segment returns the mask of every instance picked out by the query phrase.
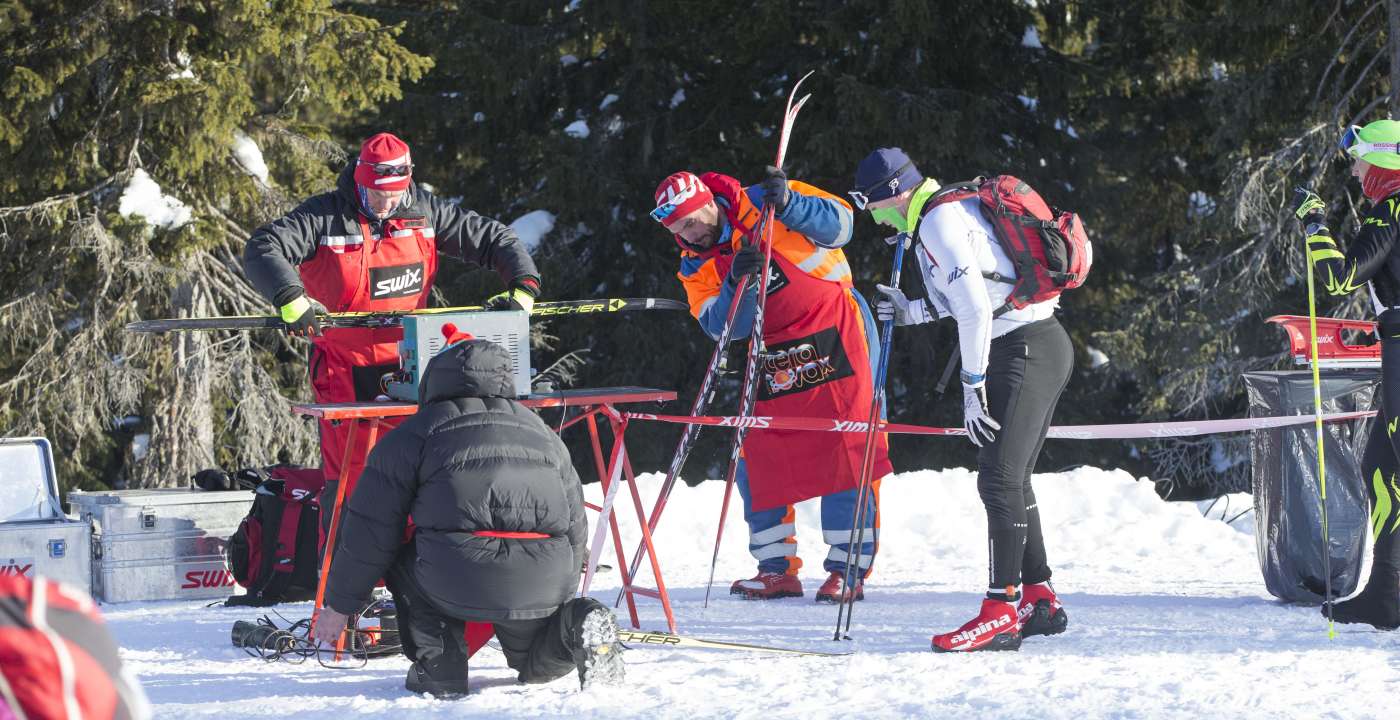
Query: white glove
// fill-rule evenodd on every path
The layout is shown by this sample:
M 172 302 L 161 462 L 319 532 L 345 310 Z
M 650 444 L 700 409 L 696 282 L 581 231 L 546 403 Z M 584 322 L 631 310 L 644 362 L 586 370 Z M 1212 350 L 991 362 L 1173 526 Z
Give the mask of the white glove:
M 901 290 L 881 284 L 877 284 L 876 288 L 882 297 L 876 301 L 875 312 L 877 318 L 883 322 L 893 319 L 896 326 L 905 326 L 911 323 L 909 301 Z
M 964 404 L 964 425 L 970 440 L 980 448 L 983 444 L 983 440 L 990 442 L 996 439 L 994 431 L 1001 430 L 1000 424 L 991 417 L 988 410 L 984 382 L 976 385 L 963 384 Z

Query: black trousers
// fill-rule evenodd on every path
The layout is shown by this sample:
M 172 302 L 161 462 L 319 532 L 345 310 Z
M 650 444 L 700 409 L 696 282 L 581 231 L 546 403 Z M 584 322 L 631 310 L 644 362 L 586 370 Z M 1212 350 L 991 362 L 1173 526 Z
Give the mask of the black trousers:
M 417 557 L 415 543 L 408 543 L 384 579 L 394 599 L 403 652 L 408 658 L 425 666 L 440 667 L 444 673 L 466 673 L 468 650 L 464 636 L 466 621 L 475 619 L 450 616 L 435 605 L 413 575 Z M 578 600 L 570 600 L 549 617 L 529 620 L 491 621 L 508 666 L 519 673 L 519 681 L 526 683 L 542 683 L 554 680 L 576 670 L 572 639 L 573 611 L 577 609 Z
M 1372 511 L 1371 520 L 1373 551 L 1372 578 L 1400 571 L 1400 543 L 1396 540 L 1400 532 L 1400 310 L 1391 310 L 1381 314 L 1379 327 L 1382 347 L 1382 377 L 1379 389 L 1381 413 L 1372 426 L 1363 455 L 1362 465 L 1363 477 L 1369 491 Z
M 1051 579 L 1031 477 L 1057 403 L 1073 369 L 1073 348 L 1068 336 L 1054 317 L 1028 324 L 991 341 L 986 388 L 989 413 L 1002 426 L 994 441 L 984 444 L 978 455 L 978 491 L 987 513 L 989 548 L 989 592 L 1002 593 L 1021 584 L 1042 582 Z

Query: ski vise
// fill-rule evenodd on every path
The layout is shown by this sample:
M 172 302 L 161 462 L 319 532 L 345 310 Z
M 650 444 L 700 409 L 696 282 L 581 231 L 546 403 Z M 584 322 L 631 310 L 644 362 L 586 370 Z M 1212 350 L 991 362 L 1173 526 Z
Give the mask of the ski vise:
M 1359 344 L 1347 341 L 1344 332 L 1368 334 L 1374 338 L 1376 330 L 1376 322 L 1320 317 L 1316 319 L 1317 325 L 1317 343 L 1319 367 L 1344 368 L 1379 367 L 1381 360 L 1381 347 L 1379 343 Z M 1311 347 L 1310 320 L 1307 316 L 1278 315 L 1267 318 L 1267 322 L 1278 324 L 1287 332 L 1291 353 L 1297 365 L 1306 365 L 1310 363 L 1312 351 Z
M 397 400 L 416 403 L 418 399 L 418 387 L 429 360 L 443 350 L 447 344 L 441 328 L 448 323 L 456 325 L 457 329 L 479 339 L 489 340 L 505 348 L 512 360 L 512 372 L 517 397 L 524 397 L 530 393 L 529 319 L 527 313 L 521 310 L 471 311 L 402 316 L 403 339 L 399 343 L 400 371 L 383 384 L 387 394 Z

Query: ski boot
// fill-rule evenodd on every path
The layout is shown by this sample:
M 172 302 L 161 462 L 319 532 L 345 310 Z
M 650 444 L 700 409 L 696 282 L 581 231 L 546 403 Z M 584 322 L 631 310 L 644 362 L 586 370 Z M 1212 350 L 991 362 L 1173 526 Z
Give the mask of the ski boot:
M 622 653 L 624 648 L 618 639 L 618 630 L 613 612 L 594 599 L 590 598 L 581 598 L 569 602 L 574 606 L 570 610 L 570 644 L 582 689 L 598 686 L 614 686 L 622 684 L 625 677 L 625 669 Z
M 415 661 L 408 670 L 405 685 L 406 690 L 416 694 L 426 693 L 440 699 L 456 699 L 468 695 L 468 673 L 465 663 L 453 662 L 444 656 L 439 656 L 427 661 Z
M 1049 582 L 1030 584 L 1025 585 L 1017 608 L 1021 637 L 1025 638 L 1037 635 L 1052 635 L 1064 632 L 1067 627 L 1067 615 Z
M 1400 571 L 1373 572 L 1364 590 L 1350 600 L 1332 603 L 1332 617 L 1336 622 L 1349 624 L 1354 623 L 1369 624 L 1380 630 L 1394 630 L 1400 627 Z M 1322 615 L 1327 616 L 1327 604 L 1322 606 Z
M 843 586 L 844 573 L 837 571 L 832 571 L 816 593 L 815 598 L 816 602 L 835 604 L 850 600 L 850 591 Z M 863 580 L 856 580 L 854 601 L 864 600 L 863 587 Z
M 778 572 L 761 572 L 753 578 L 735 581 L 731 586 L 730 595 L 741 595 L 744 599 L 755 600 L 766 600 L 790 597 L 802 597 L 803 589 L 800 581 L 796 576 Z
M 1015 605 L 1009 602 L 984 598 L 979 615 L 953 632 L 932 636 L 931 646 L 935 652 L 957 652 L 1018 650 L 1021 644 L 1017 611 Z

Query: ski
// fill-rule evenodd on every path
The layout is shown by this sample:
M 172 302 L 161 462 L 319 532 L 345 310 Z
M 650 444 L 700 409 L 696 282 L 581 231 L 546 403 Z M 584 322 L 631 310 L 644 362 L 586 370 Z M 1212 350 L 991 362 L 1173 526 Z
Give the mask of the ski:
M 774 217 L 774 208 L 766 203 L 760 221 L 760 230 L 756 233 L 764 253 L 747 358 L 745 374 L 741 388 L 740 417 L 752 415 L 758 387 L 759 364 L 766 348 L 763 337 L 763 322 L 770 275 L 770 265 L 772 256 L 771 227 Z M 728 507 L 735 481 L 738 463 L 746 430 L 742 426 L 735 431 L 726 478 L 726 483 L 708 582 L 703 606 L 707 607 Z M 788 98 L 774 166 L 781 169 L 784 164 L 789 139 L 796 116 L 810 97 L 810 93 L 796 100 L 798 91 L 802 84 L 815 71 L 810 71 L 793 86 Z
M 536 302 L 530 315 L 545 318 L 569 315 L 589 315 L 654 310 L 689 310 L 685 302 L 663 298 L 606 298 L 587 300 L 548 301 Z M 124 329 L 133 332 L 154 332 L 265 329 L 280 329 L 285 325 L 280 317 L 273 315 L 245 315 L 237 316 L 151 319 L 128 323 Z M 321 326 L 341 328 L 395 327 L 400 325 L 404 316 L 417 316 L 485 310 L 484 306 L 459 306 L 405 311 L 329 313 L 321 316 Z
M 843 657 L 852 653 L 834 653 L 802 650 L 761 645 L 700 639 L 661 632 L 653 632 L 619 629 L 617 633 L 618 641 L 640 645 L 651 645 L 665 647 L 671 647 L 764 652 L 802 656 L 825 657 Z

